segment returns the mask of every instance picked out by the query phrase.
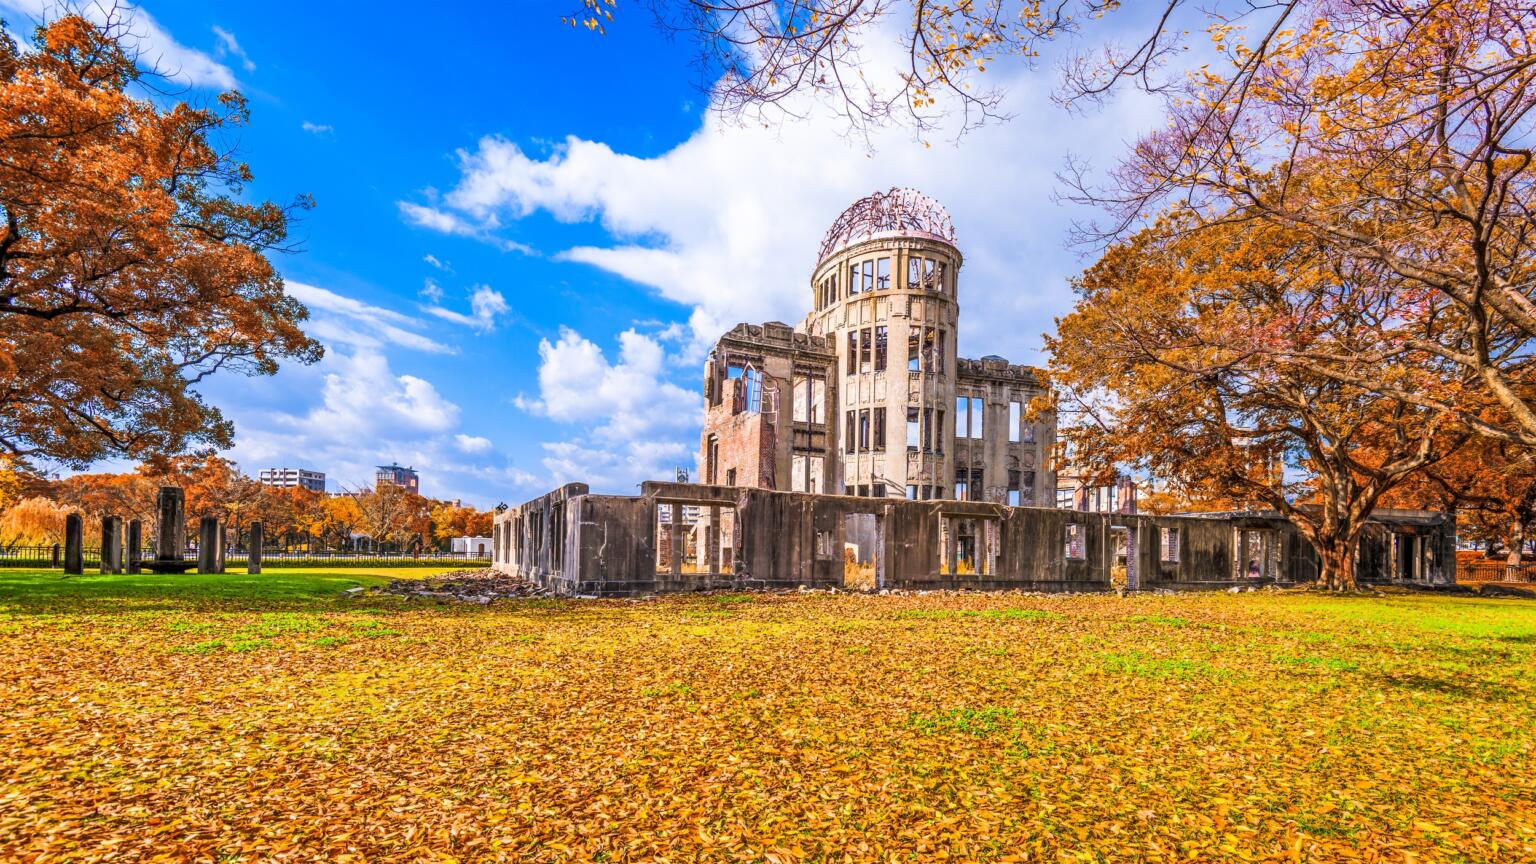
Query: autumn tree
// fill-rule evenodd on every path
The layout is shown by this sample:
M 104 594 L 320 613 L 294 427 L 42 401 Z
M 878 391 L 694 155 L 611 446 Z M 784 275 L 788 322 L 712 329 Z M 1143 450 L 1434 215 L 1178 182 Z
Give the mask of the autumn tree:
M 1536 451 L 1519 444 L 1493 438 L 1481 437 L 1466 444 L 1446 458 L 1416 473 L 1384 500 L 1385 505 L 1435 509 L 1458 514 L 1458 538 L 1488 543 L 1489 550 L 1501 545 L 1507 552 L 1507 562 L 1511 567 L 1521 564 L 1526 543 L 1536 529 Z
M 37 30 L 31 48 L 22 49 L 0 30 L 0 453 L 17 467 L 45 460 L 79 468 L 109 454 L 137 458 L 231 445 L 232 425 L 198 395 L 194 386 L 219 370 L 269 376 L 282 360 L 317 361 L 322 348 L 299 329 L 308 312 L 287 293 L 268 256 L 285 245 L 292 207 L 244 201 L 243 189 L 253 176 L 220 139 L 247 123 L 246 101 L 237 93 L 223 93 L 212 105 L 169 104 L 140 96 L 157 81 L 123 44 L 123 24 L 96 25 L 77 15 L 67 15 Z
M 1350 271 L 1305 233 L 1257 225 L 1219 224 L 1197 232 L 1162 223 L 1113 248 L 1076 283 L 1077 305 L 1048 339 L 1051 382 L 1082 422 L 1062 431 L 1086 466 L 1131 465 L 1165 481 L 1186 498 L 1255 500 L 1289 517 L 1312 545 L 1320 562 L 1320 584 L 1337 589 L 1354 587 L 1357 541 L 1368 516 L 1386 492 L 1460 443 L 1444 412 L 1357 388 L 1287 358 L 1299 352 L 1345 352 L 1382 338 L 1389 293 L 1370 289 L 1378 273 Z M 1315 495 L 1318 507 L 1299 503 Z
M 1108 206 L 1112 218 L 1085 236 L 1095 240 L 1123 238 L 1150 217 L 1175 212 L 1188 231 L 1236 219 L 1302 233 L 1355 271 L 1376 270 L 1371 290 L 1380 291 L 1397 325 L 1374 341 L 1298 352 L 1288 359 L 1348 385 L 1454 418 L 1481 435 L 1536 445 L 1536 371 L 1530 346 L 1536 335 L 1536 234 L 1533 230 L 1533 135 L 1536 129 L 1536 15 L 1528 3 L 1500 0 L 1422 2 L 1415 0 L 1256 3 L 1234 18 L 1213 20 L 1208 33 L 1219 60 L 1161 85 L 1168 122 L 1141 140 L 1102 186 L 1075 175 L 1076 197 Z M 1080 93 L 1106 92 L 1132 68 L 1152 75 L 1152 62 L 1113 65 L 1077 76 Z M 1434 368 L 1430 381 L 1397 374 L 1357 374 L 1362 370 L 1409 370 Z M 1148 56 L 1163 56 L 1154 37 Z
M 19 545 L 45 545 L 62 543 L 64 539 L 65 520 L 73 508 L 44 497 L 27 497 L 0 511 L 0 548 Z
M 395 483 L 380 483 L 375 488 L 362 491 L 353 496 L 361 514 L 359 529 L 377 543 L 386 543 L 419 545 L 425 542 L 431 531 L 431 510 L 429 500 Z

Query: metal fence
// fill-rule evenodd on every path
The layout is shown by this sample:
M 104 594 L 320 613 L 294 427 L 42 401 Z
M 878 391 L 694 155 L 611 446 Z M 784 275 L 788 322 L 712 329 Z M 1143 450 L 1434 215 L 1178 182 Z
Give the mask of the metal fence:
M 1457 562 L 1457 580 L 1464 582 L 1486 582 L 1491 581 L 1536 583 L 1536 562 L 1527 562 L 1517 565 L 1510 565 L 1503 559 L 1490 559 L 1480 558 L 1469 560 L 1463 558 Z
M 455 566 L 466 568 L 490 567 L 490 559 L 461 553 L 428 552 L 424 553 L 289 551 L 262 550 L 262 562 L 264 567 L 392 567 Z M 0 547 L 0 568 L 62 569 L 64 553 L 63 544 Z M 225 552 L 225 567 L 239 569 L 248 563 L 248 551 L 236 548 Z M 98 569 L 101 562 L 100 546 L 85 546 L 82 550 L 85 569 Z M 151 547 L 141 551 L 140 561 L 153 561 L 157 553 Z M 191 545 L 183 556 L 189 561 L 197 561 L 197 547 Z

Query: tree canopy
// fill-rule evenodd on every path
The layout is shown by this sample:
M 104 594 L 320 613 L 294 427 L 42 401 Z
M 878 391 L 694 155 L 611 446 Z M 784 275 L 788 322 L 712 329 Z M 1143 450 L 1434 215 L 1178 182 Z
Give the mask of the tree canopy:
M 219 370 L 269 376 L 285 358 L 308 364 L 320 358 L 322 347 L 299 328 L 308 311 L 285 290 L 268 254 L 284 248 L 292 207 L 243 199 L 252 171 L 219 143 L 221 135 L 247 122 L 246 102 L 237 92 L 222 93 L 212 105 L 164 104 L 152 89 L 157 79 L 125 49 L 118 28 L 68 14 L 37 30 L 31 50 L 0 34 L 0 458 L 15 467 L 46 461 L 80 469 L 107 455 L 143 459 L 232 444 L 232 425 L 197 393 L 195 385 Z

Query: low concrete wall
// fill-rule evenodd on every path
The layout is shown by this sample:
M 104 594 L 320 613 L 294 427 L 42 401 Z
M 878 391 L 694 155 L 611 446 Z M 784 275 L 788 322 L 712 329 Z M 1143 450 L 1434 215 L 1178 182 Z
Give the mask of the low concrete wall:
M 564 595 L 617 596 L 716 589 L 860 587 L 864 588 L 1077 591 L 1174 589 L 1199 590 L 1258 584 L 1291 584 L 1315 579 L 1318 567 L 1309 545 L 1289 521 L 1274 514 L 1226 514 L 1214 516 L 1136 516 L 943 500 L 878 499 L 677 483 L 645 483 L 640 497 L 591 495 L 583 484 L 571 484 L 496 515 L 493 533 L 494 568 L 522 575 Z M 1440 514 L 1391 512 L 1374 521 L 1362 542 L 1362 579 L 1390 579 L 1394 573 L 1417 573 L 1416 581 L 1454 581 L 1454 519 Z

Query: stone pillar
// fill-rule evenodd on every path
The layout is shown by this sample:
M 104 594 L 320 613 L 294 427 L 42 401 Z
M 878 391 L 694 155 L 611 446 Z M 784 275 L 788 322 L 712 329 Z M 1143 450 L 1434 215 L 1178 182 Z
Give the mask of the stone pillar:
M 264 528 L 260 521 L 251 523 L 249 530 L 247 573 L 253 575 L 261 573 L 261 565 Z
M 220 539 L 220 526 L 216 517 L 207 516 L 200 519 L 198 550 L 198 572 L 204 574 L 210 574 L 219 572 L 218 568 Z
M 115 574 L 123 572 L 123 546 L 122 521 L 120 517 L 108 516 L 102 518 L 102 535 L 99 571 L 103 574 Z
M 124 572 L 132 574 L 139 573 L 142 555 L 142 522 L 137 519 L 131 519 L 127 524 L 124 563 Z
M 185 532 L 184 493 L 180 487 L 167 486 L 160 489 L 157 510 L 158 516 L 156 545 L 157 561 L 181 561 L 185 548 Z
M 64 571 L 68 574 L 83 574 L 83 521 L 80 513 L 71 513 L 66 516 L 65 538 Z

